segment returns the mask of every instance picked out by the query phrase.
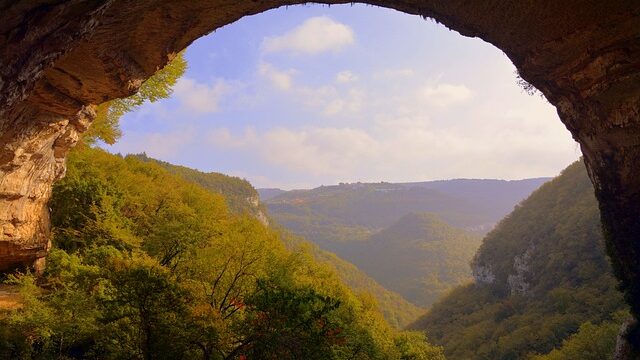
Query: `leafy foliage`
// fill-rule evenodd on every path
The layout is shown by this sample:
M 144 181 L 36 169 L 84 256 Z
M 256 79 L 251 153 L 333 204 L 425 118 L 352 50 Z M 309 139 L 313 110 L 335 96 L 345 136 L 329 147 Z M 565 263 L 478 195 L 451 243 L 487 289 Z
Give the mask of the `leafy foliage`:
M 401 328 L 409 324 L 423 314 L 424 310 L 405 300 L 402 296 L 383 287 L 352 264 L 327 251 L 323 251 L 318 247 L 308 243 L 305 239 L 299 238 L 278 226 L 278 231 L 289 248 L 294 249 L 301 247 L 313 254 L 315 260 L 333 267 L 338 277 L 357 293 L 367 292 L 374 296 L 381 312 L 384 314 L 386 321 L 396 328 Z M 150 158 L 144 154 L 130 155 L 142 161 L 154 163 L 190 182 L 195 183 L 212 192 L 222 194 L 227 202 L 231 211 L 237 214 L 249 214 L 259 219 L 265 219 L 262 207 L 258 200 L 257 192 L 250 183 L 242 179 L 212 172 L 206 173 Z
M 365 294 L 369 294 L 374 297 L 376 302 L 386 321 L 391 325 L 397 328 L 403 328 L 415 320 L 426 311 L 425 310 L 409 302 L 396 292 L 391 291 L 384 287 L 353 264 L 339 257 L 333 253 L 320 249 L 318 246 L 292 234 L 285 230 L 280 230 L 284 241 L 288 248 L 295 249 L 302 249 L 313 255 L 315 261 L 326 264 L 332 268 L 342 281 L 357 293 Z
M 89 128 L 83 135 L 83 142 L 88 145 L 93 144 L 97 141 L 100 140 L 108 144 L 114 144 L 122 135 L 119 125 L 119 119 L 126 113 L 131 111 L 140 106 L 147 101 L 154 102 L 160 99 L 167 98 L 171 95 L 173 86 L 186 70 L 187 64 L 181 52 L 163 68 L 157 72 L 143 83 L 136 94 L 126 98 L 116 99 L 106 102 L 98 106 L 96 110 L 96 117 Z
M 181 166 L 150 158 L 145 154 L 131 155 L 142 161 L 156 163 L 170 172 L 179 176 L 186 180 L 197 184 L 205 189 L 215 193 L 222 194 L 225 198 L 230 209 L 237 214 L 247 213 L 256 216 L 260 210 L 258 193 L 248 181 L 240 178 L 214 172 L 207 173 Z
M 205 359 L 400 359 L 442 359 L 441 349 L 429 344 L 419 334 L 400 332 L 387 325 L 371 296 L 353 294 L 341 281 L 331 267 L 316 262 L 309 252 L 300 247 L 288 251 L 277 232 L 250 216 L 236 215 L 227 210 L 224 198 L 169 172 L 157 163 L 141 161 L 135 157 L 121 157 L 87 147 L 70 155 L 68 176 L 55 186 L 51 203 L 55 249 L 51 250 L 45 275 L 37 280 L 27 273 L 9 279 L 22 290 L 22 308 L 5 310 L 0 315 L 0 358 L 49 359 L 57 358 L 152 359 L 200 358 Z
M 530 360 L 609 360 L 613 359 L 615 345 L 617 336 L 625 316 L 630 316 L 622 312 L 615 314 L 613 321 L 606 321 L 599 324 L 594 324 L 591 322 L 586 322 L 581 325 L 576 333 L 563 341 L 561 347 L 553 350 L 549 353 L 545 355 L 532 356 Z

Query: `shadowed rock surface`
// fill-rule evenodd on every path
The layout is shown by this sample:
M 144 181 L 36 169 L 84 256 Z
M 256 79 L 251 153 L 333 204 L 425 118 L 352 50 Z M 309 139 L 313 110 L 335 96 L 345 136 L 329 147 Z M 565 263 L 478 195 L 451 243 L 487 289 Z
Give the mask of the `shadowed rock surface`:
M 64 157 L 93 117 L 93 106 L 106 100 L 131 94 L 150 76 L 195 39 L 244 16 L 302 1 L 266 0 L 262 1 L 186 0 L 72 0 L 68 1 L 38 0 L 0 0 L 0 270 L 42 259 L 48 248 L 48 225 L 46 204 L 52 183 L 64 174 Z M 466 36 L 479 37 L 501 49 L 514 63 L 523 79 L 540 90 L 557 109 L 560 118 L 580 144 L 600 205 L 608 252 L 634 314 L 640 315 L 640 199 L 640 162 L 640 6 L 636 0 L 505 1 L 497 0 L 474 2 L 463 0 L 372 0 L 367 2 L 434 19 Z M 637 331 L 630 331 L 637 344 Z

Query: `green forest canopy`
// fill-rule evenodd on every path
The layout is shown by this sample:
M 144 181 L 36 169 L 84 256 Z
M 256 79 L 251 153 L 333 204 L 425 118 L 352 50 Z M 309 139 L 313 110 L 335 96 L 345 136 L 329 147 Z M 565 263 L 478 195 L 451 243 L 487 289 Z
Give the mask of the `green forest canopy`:
M 352 264 L 329 252 L 325 251 L 292 234 L 279 226 L 273 221 L 266 221 L 265 209 L 258 201 L 257 192 L 249 182 L 239 178 L 213 172 L 207 173 L 157 160 L 150 158 L 144 154 L 130 155 L 142 161 L 155 163 L 186 180 L 201 186 L 209 191 L 223 195 L 230 209 L 234 214 L 241 215 L 248 214 L 266 223 L 272 224 L 272 228 L 280 233 L 281 237 L 289 249 L 295 250 L 299 247 L 303 247 L 313 256 L 316 261 L 327 264 L 333 268 L 341 280 L 357 293 L 365 292 L 374 296 L 380 310 L 389 324 L 397 328 L 401 328 L 412 322 L 424 313 L 424 309 L 406 301 L 402 296 L 386 289 Z
M 429 345 L 421 333 L 395 331 L 383 319 L 371 297 L 354 295 L 328 266 L 319 264 L 303 249 L 288 251 L 277 233 L 251 217 L 230 214 L 223 198 L 168 172 L 159 165 L 109 154 L 101 150 L 86 147 L 70 154 L 68 176 L 55 186 L 51 202 L 54 242 L 45 274 L 39 281 L 29 274 L 11 277 L 9 281 L 20 286 L 24 302 L 22 309 L 3 312 L 0 318 L 0 358 L 168 358 L 238 359 L 243 358 L 318 359 L 443 359 L 439 348 Z
M 495 280 L 459 287 L 434 305 L 428 313 L 411 327 L 426 330 L 434 342 L 443 346 L 448 359 L 522 359 L 534 354 L 545 354 L 562 345 L 561 353 L 569 353 L 569 347 L 587 343 L 583 340 L 590 328 L 605 328 L 606 337 L 597 339 L 598 345 L 612 352 L 611 321 L 620 317 L 619 312 L 626 309 L 605 255 L 598 210 L 592 187 L 582 162 L 577 162 L 565 169 L 559 177 L 544 185 L 519 206 L 486 236 L 473 261 L 473 266 L 491 273 Z M 548 358 L 557 359 L 558 353 L 553 351 Z M 524 260 L 524 265 L 516 266 L 516 259 Z M 590 350 L 581 348 L 584 354 Z

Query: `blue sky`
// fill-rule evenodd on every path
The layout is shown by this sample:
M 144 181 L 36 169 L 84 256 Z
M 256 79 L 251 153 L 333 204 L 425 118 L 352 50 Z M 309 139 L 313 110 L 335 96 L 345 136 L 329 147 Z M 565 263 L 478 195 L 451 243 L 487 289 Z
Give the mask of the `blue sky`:
M 108 150 L 123 153 L 145 152 L 152 157 L 206 171 L 217 171 L 246 178 L 258 187 L 305 188 L 342 182 L 414 181 L 453 178 L 493 178 L 514 179 L 554 175 L 580 156 L 579 150 L 558 118 L 554 108 L 540 97 L 527 95 L 518 87 L 514 67 L 500 50 L 478 39 L 466 38 L 432 21 L 386 9 L 362 5 L 321 6 L 313 5 L 282 8 L 242 19 L 196 41 L 185 51 L 189 69 L 177 85 L 172 98 L 143 106 L 122 119 L 123 138 Z

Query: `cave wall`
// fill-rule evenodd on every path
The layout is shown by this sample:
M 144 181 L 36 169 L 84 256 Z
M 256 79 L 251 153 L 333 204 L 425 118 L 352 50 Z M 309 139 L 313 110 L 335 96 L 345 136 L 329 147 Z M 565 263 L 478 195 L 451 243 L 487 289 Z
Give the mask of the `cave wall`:
M 94 117 L 93 106 L 104 101 L 134 93 L 141 83 L 197 38 L 240 18 L 281 6 L 302 3 L 294 0 L 258 0 L 236 1 L 214 0 L 0 0 L 0 270 L 41 261 L 49 246 L 47 201 L 54 181 L 64 175 L 65 156 Z M 478 37 L 500 48 L 515 64 L 521 77 L 541 91 L 557 109 L 560 118 L 580 144 L 601 208 L 604 227 L 613 264 L 635 314 L 640 314 L 640 5 L 637 0 L 546 0 L 532 1 L 510 0 L 372 0 L 364 2 L 434 19 L 465 36 Z M 339 3 L 347 1 L 321 1 L 325 3 Z

